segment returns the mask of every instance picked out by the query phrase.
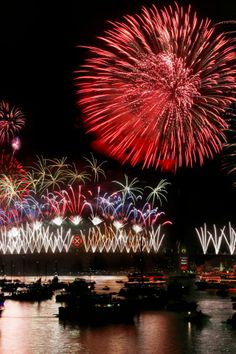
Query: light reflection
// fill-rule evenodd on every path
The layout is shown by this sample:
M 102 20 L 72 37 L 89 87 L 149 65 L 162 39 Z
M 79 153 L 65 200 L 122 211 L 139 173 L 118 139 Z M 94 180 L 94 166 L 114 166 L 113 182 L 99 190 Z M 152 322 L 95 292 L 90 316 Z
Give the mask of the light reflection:
M 178 313 L 165 311 L 150 311 L 144 312 L 137 316 L 133 324 L 117 324 L 100 326 L 82 326 L 61 322 L 54 316 L 58 311 L 58 305 L 54 299 L 41 302 L 31 303 L 6 300 L 5 308 L 0 319 L 0 354 L 6 354 L 10 353 L 23 354 L 98 354 L 102 353 L 129 354 L 198 354 L 226 352 L 233 352 L 236 347 L 235 333 L 222 322 L 232 315 L 232 305 L 229 299 L 223 299 L 211 293 L 201 292 L 196 294 L 199 307 L 203 312 L 208 314 L 213 318 L 209 323 L 200 327 L 195 324 L 188 323 L 183 319 L 183 315 Z M 96 282 L 96 290 L 100 293 L 105 285 L 109 286 L 111 291 L 117 292 L 122 285 L 117 280 L 127 281 L 126 276 L 97 276 L 93 275 L 84 278 Z M 74 277 L 60 277 L 61 281 L 73 281 Z

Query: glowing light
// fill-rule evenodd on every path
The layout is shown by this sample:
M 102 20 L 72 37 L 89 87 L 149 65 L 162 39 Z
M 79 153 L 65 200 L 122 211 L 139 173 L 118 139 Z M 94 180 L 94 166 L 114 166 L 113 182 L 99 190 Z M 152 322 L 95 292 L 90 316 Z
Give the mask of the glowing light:
M 142 227 L 139 225 L 136 224 L 132 226 L 132 229 L 136 232 L 134 233 L 138 233 L 142 231 Z
M 119 230 L 123 227 L 125 226 L 120 222 L 121 221 L 115 220 L 113 223 L 114 227 L 118 230 Z
M 8 236 L 11 237 L 17 237 L 18 236 L 20 232 L 18 228 L 15 227 L 11 228 L 8 232 Z
M 93 225 L 97 226 L 95 225 L 98 225 L 103 222 L 103 220 L 97 216 L 96 216 L 92 218 L 91 221 L 93 224 Z
M 72 223 L 77 226 L 78 225 L 81 223 L 82 219 L 82 217 L 78 215 L 74 216 L 70 216 L 69 218 Z
M 51 221 L 58 226 L 60 226 L 63 222 L 63 218 L 62 218 L 58 216 L 59 217 L 56 217 Z
M 35 230 L 39 230 L 42 226 L 42 222 L 36 220 L 32 225 L 33 229 Z
M 11 143 L 12 149 L 13 149 L 13 153 L 21 148 L 21 142 L 19 138 L 20 137 L 17 137 L 13 138 L 13 139 Z

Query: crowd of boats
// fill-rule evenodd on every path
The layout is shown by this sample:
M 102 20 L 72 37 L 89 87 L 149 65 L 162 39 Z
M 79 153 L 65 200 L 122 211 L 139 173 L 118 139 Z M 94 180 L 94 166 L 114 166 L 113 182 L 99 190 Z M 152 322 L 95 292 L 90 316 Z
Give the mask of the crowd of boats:
M 49 282 L 42 282 L 41 278 L 34 282 L 27 284 L 23 283 L 18 280 L 10 281 L 5 278 L 0 279 L 0 285 L 1 289 L 0 298 L 0 312 L 4 311 L 6 299 L 21 301 L 42 301 L 54 298 L 58 304 L 58 310 L 57 317 L 62 321 L 76 321 L 81 323 L 94 324 L 100 324 L 106 322 L 128 322 L 133 321 L 136 315 L 145 310 L 155 310 L 178 311 L 183 315 L 183 319 L 190 322 L 201 322 L 209 321 L 210 316 L 200 311 L 196 302 L 187 300 L 189 288 L 189 283 L 194 284 L 197 290 L 203 291 L 207 290 L 224 291 L 227 293 L 217 293 L 221 296 L 227 296 L 230 289 L 235 289 L 236 277 L 231 274 L 212 274 L 206 273 L 195 276 L 187 274 L 169 275 L 167 276 L 161 273 L 150 273 L 146 274 L 136 273 L 129 273 L 126 281 L 121 280 L 117 280 L 120 284 L 120 290 L 117 292 L 111 292 L 109 287 L 105 286 L 100 292 L 96 291 L 96 282 L 83 278 L 75 278 L 70 282 L 61 282 L 56 274 Z M 233 313 L 231 318 L 226 321 L 229 324 L 236 327 L 236 313 Z M 232 308 L 236 310 L 236 296 L 231 296 L 232 304 Z

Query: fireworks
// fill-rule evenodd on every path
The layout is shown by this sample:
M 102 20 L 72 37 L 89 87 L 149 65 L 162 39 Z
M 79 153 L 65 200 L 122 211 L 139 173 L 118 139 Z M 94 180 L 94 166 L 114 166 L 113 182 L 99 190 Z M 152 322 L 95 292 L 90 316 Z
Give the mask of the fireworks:
M 99 180 L 99 175 L 103 175 L 101 176 L 105 177 L 105 171 L 100 167 L 107 161 L 103 161 L 103 162 L 99 164 L 97 158 L 96 160 L 91 152 L 91 159 L 85 158 L 85 159 L 88 163 L 88 165 L 86 167 L 90 169 L 94 177 L 94 182 L 98 182 Z
M 160 204 L 162 204 L 162 199 L 167 200 L 166 195 L 167 193 L 166 186 L 170 184 L 167 180 L 163 179 L 162 179 L 155 188 L 153 188 L 150 186 L 145 187 L 150 190 L 152 190 L 151 191 L 147 198 L 147 201 L 152 200 L 153 205 L 155 203 L 155 199 L 159 200 Z
M 137 183 L 140 181 L 136 178 L 134 178 L 130 183 L 127 175 L 125 175 L 125 184 L 124 184 L 119 181 L 114 180 L 113 182 L 120 186 L 121 188 L 118 192 L 122 193 L 122 198 L 124 202 L 127 197 L 127 196 L 132 198 L 132 199 L 134 202 L 137 198 L 136 194 L 138 193 L 142 193 L 142 189 L 141 187 L 137 187 Z
M 9 207 L 12 202 L 21 200 L 28 195 L 29 191 L 30 184 L 26 177 L 27 175 L 21 164 L 14 157 L 7 154 L 1 154 L 0 159 L 0 197 L 1 207 Z
M 195 228 L 199 241 L 200 241 L 203 253 L 205 254 L 208 252 L 209 248 L 213 247 L 215 254 L 219 254 L 220 250 L 222 250 L 222 244 L 224 240 L 226 244 L 231 255 L 233 255 L 235 251 L 236 245 L 236 233 L 234 228 L 232 227 L 230 221 L 228 224 L 228 231 L 225 226 L 219 230 L 217 230 L 217 228 L 215 224 L 213 226 L 213 231 L 207 229 L 207 227 L 205 223 L 204 226 L 199 228 L 200 229 Z
M 24 127 L 25 123 L 25 117 L 21 110 L 15 106 L 11 106 L 8 102 L 2 100 L 1 102 L 0 100 L 0 142 L 1 144 L 10 142 L 12 138 L 14 138 L 16 134 L 17 133 Z
M 115 180 L 106 182 L 101 185 L 96 184 L 101 176 L 106 177 L 105 171 L 101 167 L 104 162 L 100 162 L 92 156 L 91 160 L 85 158 L 87 165 L 80 170 L 75 164 L 67 163 L 67 158 L 53 159 L 38 157 L 31 167 L 27 166 L 27 173 L 13 155 L 1 154 L 0 162 L 0 253 L 10 253 L 57 252 L 68 252 L 71 247 L 79 247 L 86 252 L 113 252 L 117 251 L 138 252 L 142 249 L 145 252 L 158 252 L 164 237 L 161 233 L 161 227 L 171 223 L 159 208 L 162 203 L 162 199 L 166 200 L 166 188 L 169 183 L 162 179 L 154 189 L 150 186 L 141 187 L 138 178 L 131 178 L 125 174 L 123 181 Z M 151 193 L 147 196 L 146 190 L 151 190 Z M 87 173 L 86 166 L 91 173 Z
M 4 254 L 12 254 L 14 253 L 19 254 L 49 252 L 55 253 L 56 251 L 61 252 L 68 252 L 73 238 L 71 235 L 71 230 L 64 230 L 63 227 L 58 228 L 54 231 L 51 227 L 45 227 L 38 223 L 34 224 L 25 223 L 27 224 L 19 227 L 13 227 L 9 229 L 5 226 L 0 229 L 0 252 Z
M 150 253 L 151 251 L 158 252 L 165 236 L 163 233 L 161 236 L 161 229 L 160 225 L 155 231 L 153 227 L 150 231 L 145 230 L 142 233 L 129 231 L 128 234 L 125 230 L 111 226 L 105 226 L 105 230 L 102 231 L 102 229 L 98 227 L 94 227 L 90 229 L 88 235 L 86 235 L 81 231 L 81 237 L 86 252 L 117 252 L 128 252 L 126 253 L 135 252 L 145 252 Z
M 105 173 L 101 166 L 106 162 L 104 161 L 99 163 L 97 159 L 94 158 L 93 154 L 91 154 L 91 159 L 84 158 L 88 164 L 81 170 L 73 161 L 72 163 L 66 162 L 67 156 L 60 159 L 55 158 L 53 159 L 47 159 L 41 156 L 37 156 L 37 161 L 33 163 L 33 167 L 29 166 L 28 175 L 28 180 L 30 181 L 32 189 L 34 189 L 35 193 L 41 194 L 47 190 L 56 191 L 54 190 L 60 191 L 65 186 L 71 185 L 72 187 L 80 185 L 81 183 L 85 184 L 87 180 L 88 181 L 94 180 L 94 182 L 98 182 L 101 175 L 105 178 Z
M 133 166 L 141 163 L 144 168 L 166 166 L 165 161 L 174 161 L 174 170 L 184 165 L 192 166 L 196 163 L 203 164 L 206 158 L 213 158 L 214 154 L 219 153 L 225 140 L 224 130 L 228 127 L 222 116 L 227 107 L 234 101 L 235 89 L 236 60 L 235 40 L 218 31 L 209 19 L 199 19 L 189 6 L 187 11 L 175 4 L 159 11 L 155 6 L 149 9 L 144 7 L 139 15 L 125 16 L 122 22 L 113 22 L 110 29 L 105 32 L 104 36 L 99 38 L 102 42 L 101 47 L 89 47 L 90 55 L 81 69 L 77 71 L 78 102 L 82 109 L 87 130 L 95 134 L 101 146 L 106 147 L 106 153 L 123 163 L 128 162 Z

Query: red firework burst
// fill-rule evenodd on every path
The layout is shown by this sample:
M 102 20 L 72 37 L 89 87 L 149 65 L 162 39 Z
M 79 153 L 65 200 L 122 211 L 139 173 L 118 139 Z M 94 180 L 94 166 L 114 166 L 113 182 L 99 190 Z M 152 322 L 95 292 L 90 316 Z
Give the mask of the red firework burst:
M 2 100 L 1 102 L 0 100 L 0 142 L 1 144 L 5 143 L 9 143 L 10 141 L 15 135 L 17 133 L 24 127 L 25 123 L 25 117 L 21 110 L 15 106 L 11 106 L 8 102 Z
M 165 161 L 174 161 L 174 171 L 183 165 L 192 166 L 198 162 L 202 165 L 206 158 L 211 158 L 222 149 L 225 138 L 224 130 L 228 127 L 223 117 L 223 112 L 233 102 L 236 89 L 236 54 L 235 39 L 230 39 L 223 33 L 219 33 L 209 19 L 199 19 L 189 5 L 187 11 L 175 4 L 159 11 L 155 6 L 148 9 L 143 6 L 142 13 L 132 16 L 125 16 L 122 22 L 113 22 L 110 29 L 100 39 L 103 43 L 101 47 L 88 47 L 90 55 L 81 69 L 76 72 L 76 79 L 78 102 L 82 110 L 87 131 L 95 133 L 101 146 L 104 146 L 107 154 L 119 160 L 123 163 L 128 162 L 133 166 L 141 163 L 143 168 L 154 167 L 162 167 Z

